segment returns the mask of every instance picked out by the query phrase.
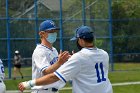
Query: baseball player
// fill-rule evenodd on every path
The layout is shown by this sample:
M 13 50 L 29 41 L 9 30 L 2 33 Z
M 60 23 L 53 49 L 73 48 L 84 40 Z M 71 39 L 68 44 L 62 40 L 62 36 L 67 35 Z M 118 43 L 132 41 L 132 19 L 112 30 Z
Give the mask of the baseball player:
M 108 77 L 109 59 L 108 53 L 105 51 L 96 47 L 95 45 L 94 38 L 94 33 L 93 33 L 91 28 L 87 26 L 82 26 L 76 30 L 76 34 L 75 35 L 71 40 L 77 40 L 77 45 L 80 51 L 74 54 L 69 58 L 68 62 L 65 63 L 53 73 L 50 74 L 38 79 L 32 80 L 25 82 L 20 83 L 19 85 L 19 89 L 22 91 L 27 88 L 29 88 L 36 85 L 41 85 L 50 84 L 57 81 L 61 81 L 65 83 L 71 79 L 72 79 L 73 83 L 72 89 L 73 93 L 113 93 L 112 86 Z
M 4 69 L 4 68 L 1 58 L 0 60 L 0 93 L 5 93 L 6 91 L 6 87 L 3 81 L 5 76 Z
M 66 51 L 65 50 L 62 54 L 61 52 L 58 58 L 58 53 L 56 49 L 53 47 L 53 43 L 56 41 L 57 35 L 57 31 L 60 29 L 56 27 L 54 22 L 51 20 L 46 20 L 44 21 L 40 24 L 39 30 L 39 34 L 41 39 L 41 44 L 38 44 L 35 49 L 32 56 L 32 79 L 40 78 L 41 77 L 45 75 L 53 72 L 64 63 L 68 59 L 69 53 Z M 56 93 L 58 91 L 58 87 L 55 87 L 55 85 L 58 85 L 58 82 L 51 85 L 47 86 L 36 86 L 32 87 L 32 93 Z

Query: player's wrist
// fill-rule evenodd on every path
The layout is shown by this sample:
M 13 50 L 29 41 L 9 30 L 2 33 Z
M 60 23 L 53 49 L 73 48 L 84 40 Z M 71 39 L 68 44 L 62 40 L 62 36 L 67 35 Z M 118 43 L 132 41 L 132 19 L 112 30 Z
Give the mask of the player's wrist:
M 30 80 L 28 81 L 22 82 L 22 83 L 25 88 L 26 89 L 30 89 L 30 88 L 35 86 L 36 85 L 36 81 L 34 80 Z
M 58 65 L 60 66 L 64 64 L 63 63 L 62 61 L 58 59 L 57 64 Z

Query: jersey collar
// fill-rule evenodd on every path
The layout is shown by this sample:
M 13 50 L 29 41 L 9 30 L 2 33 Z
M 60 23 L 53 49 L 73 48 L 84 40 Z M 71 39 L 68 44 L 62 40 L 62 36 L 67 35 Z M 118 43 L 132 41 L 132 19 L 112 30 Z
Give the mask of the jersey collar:
M 47 47 L 46 45 L 40 44 L 41 46 L 45 47 L 50 50 L 53 51 L 53 47 L 51 48 Z
M 97 50 L 97 47 L 94 47 L 90 48 L 85 48 L 83 49 L 93 50 Z

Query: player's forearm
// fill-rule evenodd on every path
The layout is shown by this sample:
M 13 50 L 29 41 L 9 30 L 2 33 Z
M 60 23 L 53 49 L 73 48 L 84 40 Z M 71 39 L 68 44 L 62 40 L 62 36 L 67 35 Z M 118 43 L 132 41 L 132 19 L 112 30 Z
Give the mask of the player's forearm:
M 46 85 L 51 84 L 59 80 L 59 79 L 55 74 L 51 73 L 51 74 L 46 75 L 40 78 L 36 79 L 23 82 L 22 81 L 19 85 L 19 89 L 22 91 L 25 89 L 30 89 L 32 87 L 42 85 Z
M 43 76 L 43 77 L 36 79 L 36 85 L 47 85 L 55 82 L 59 80 L 59 78 L 53 73 L 51 73 L 51 74 Z
M 44 71 L 43 73 L 44 75 L 52 73 L 56 71 L 61 65 L 59 62 L 57 62 L 55 63 L 49 67 L 45 70 Z
M 65 52 L 61 53 L 58 59 L 58 61 L 53 64 L 53 65 L 49 67 L 45 70 L 44 70 L 43 74 L 48 74 L 54 72 L 63 64 L 68 60 L 69 56 L 69 52 L 67 51 L 63 51 Z

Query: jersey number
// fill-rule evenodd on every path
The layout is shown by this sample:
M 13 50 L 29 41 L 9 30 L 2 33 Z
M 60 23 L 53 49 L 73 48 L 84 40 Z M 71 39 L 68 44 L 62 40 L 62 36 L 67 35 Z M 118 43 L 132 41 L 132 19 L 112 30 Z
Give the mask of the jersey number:
M 4 68 L 5 67 L 1 66 L 1 72 L 4 73 Z
M 95 66 L 96 71 L 97 75 L 97 83 L 99 83 L 103 81 L 106 81 L 106 78 L 104 76 L 103 63 L 102 62 L 100 63 L 96 63 Z M 100 68 L 102 77 L 100 77 L 100 74 L 99 70 Z M 99 64 L 99 65 L 98 66 L 98 64 Z

